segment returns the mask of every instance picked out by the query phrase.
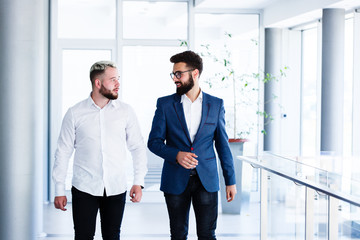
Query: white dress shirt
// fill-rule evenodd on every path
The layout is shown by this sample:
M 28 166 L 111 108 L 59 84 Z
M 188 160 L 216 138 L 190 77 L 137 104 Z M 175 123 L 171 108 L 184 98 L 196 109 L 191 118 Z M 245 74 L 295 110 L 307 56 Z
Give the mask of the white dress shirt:
M 184 93 L 181 97 L 181 102 L 183 105 L 184 113 L 187 126 L 190 137 L 192 142 L 194 141 L 195 137 L 196 134 L 200 125 L 202 110 L 202 103 L 203 95 L 201 90 L 200 93 L 196 100 L 193 103 Z
M 102 109 L 97 106 L 91 97 L 80 102 L 68 110 L 64 117 L 58 142 L 52 176 L 55 183 L 55 196 L 65 196 L 65 181 L 70 157 L 75 149 L 72 184 L 77 189 L 95 196 L 103 196 L 105 188 L 108 196 L 120 194 L 125 192 L 127 187 L 126 164 L 126 145 L 132 156 L 134 172 L 134 178 L 133 185 L 144 185 L 144 178 L 147 172 L 147 166 L 146 149 L 135 113 L 129 105 L 124 103 L 119 100 L 110 100 L 108 104 Z

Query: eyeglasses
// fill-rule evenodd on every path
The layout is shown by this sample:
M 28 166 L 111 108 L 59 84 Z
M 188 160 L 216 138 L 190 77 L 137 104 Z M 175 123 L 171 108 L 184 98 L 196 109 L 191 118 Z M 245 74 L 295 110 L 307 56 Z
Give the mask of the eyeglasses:
M 182 76 L 182 74 L 188 72 L 196 70 L 194 69 L 189 69 L 191 70 L 183 71 L 178 71 L 170 73 L 170 76 L 173 80 L 174 76 L 178 79 L 180 79 Z

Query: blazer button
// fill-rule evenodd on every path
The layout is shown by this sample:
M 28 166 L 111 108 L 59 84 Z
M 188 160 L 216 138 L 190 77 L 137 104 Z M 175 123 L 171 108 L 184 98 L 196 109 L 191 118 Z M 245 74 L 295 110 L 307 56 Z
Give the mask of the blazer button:
M 195 148 L 191 147 L 191 151 L 195 150 L 193 149 Z

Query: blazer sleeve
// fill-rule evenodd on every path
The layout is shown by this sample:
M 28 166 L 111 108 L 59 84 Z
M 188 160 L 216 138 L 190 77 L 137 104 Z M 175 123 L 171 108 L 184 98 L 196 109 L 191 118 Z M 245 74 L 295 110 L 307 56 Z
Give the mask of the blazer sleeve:
M 148 141 L 148 147 L 150 151 L 167 161 L 172 162 L 170 163 L 176 164 L 176 156 L 180 150 L 174 147 L 170 146 L 165 143 L 166 139 L 166 127 L 167 129 L 166 116 L 164 109 L 165 105 L 161 99 L 158 99 L 155 114 L 153 119 L 152 126 L 149 136 Z
M 225 182 L 225 185 L 232 185 L 236 184 L 235 175 L 234 164 L 232 154 L 229 146 L 227 132 L 226 134 L 225 123 L 225 111 L 224 107 L 223 100 L 221 100 L 218 123 L 215 134 L 215 147 L 218 154 Z

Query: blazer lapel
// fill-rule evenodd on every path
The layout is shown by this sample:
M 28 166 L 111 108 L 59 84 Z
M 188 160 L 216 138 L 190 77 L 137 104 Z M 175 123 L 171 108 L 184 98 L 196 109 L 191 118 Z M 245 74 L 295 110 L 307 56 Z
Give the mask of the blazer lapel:
M 174 107 L 177 117 L 182 128 L 186 136 L 186 137 L 191 144 L 191 140 L 187 125 L 186 123 L 185 116 L 182 104 L 180 101 L 182 99 L 176 93 L 174 99 L 175 97 Z
M 210 108 L 210 102 L 208 101 L 207 94 L 203 92 L 202 112 L 201 117 L 201 121 L 197 132 L 194 139 L 194 143 L 196 141 L 197 137 L 203 128 L 205 124 L 209 114 Z

